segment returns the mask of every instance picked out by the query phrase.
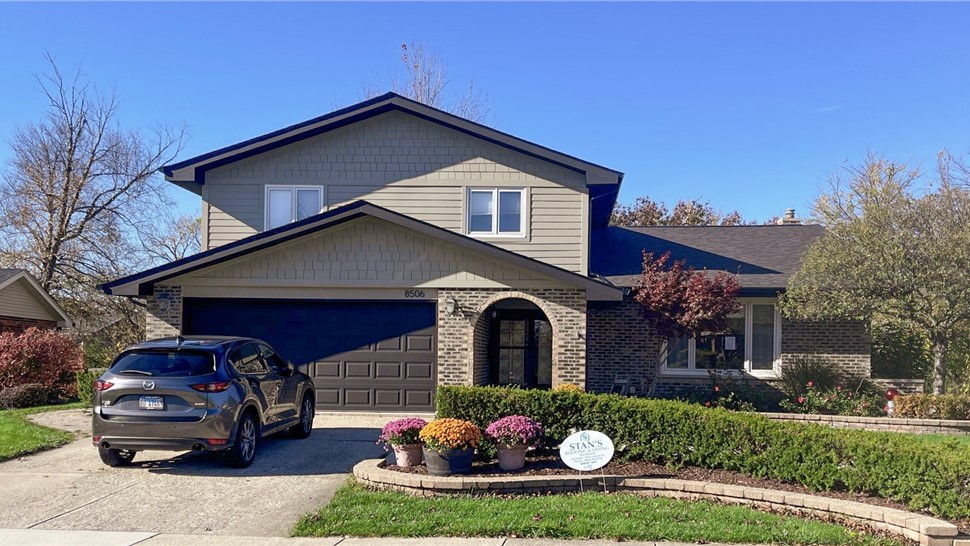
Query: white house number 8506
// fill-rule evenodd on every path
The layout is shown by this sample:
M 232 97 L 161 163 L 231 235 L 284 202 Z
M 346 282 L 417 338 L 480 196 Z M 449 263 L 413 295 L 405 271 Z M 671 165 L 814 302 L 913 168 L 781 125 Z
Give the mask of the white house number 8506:
M 424 298 L 426 293 L 422 290 L 404 290 L 404 298 Z

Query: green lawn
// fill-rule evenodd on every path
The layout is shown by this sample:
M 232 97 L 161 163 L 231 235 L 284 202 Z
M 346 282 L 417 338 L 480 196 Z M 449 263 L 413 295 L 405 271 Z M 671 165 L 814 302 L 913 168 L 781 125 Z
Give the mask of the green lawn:
M 25 416 L 34 413 L 80 408 L 84 406 L 80 403 L 74 403 L 52 406 L 45 406 L 14 410 L 0 410 L 0 461 L 9 459 L 42 450 L 61 446 L 73 440 L 74 436 L 70 433 L 38 425 L 28 420 Z
M 305 516 L 294 529 L 293 536 L 420 537 L 433 536 L 495 537 L 512 536 L 535 538 L 662 540 L 666 541 L 877 546 L 898 546 L 901 542 L 865 535 L 834 524 L 760 512 L 747 507 L 724 505 L 703 501 L 693 502 L 662 498 L 643 498 L 626 494 L 587 493 L 583 494 L 516 497 L 450 497 L 420 498 L 394 492 L 373 492 L 351 482 L 337 492 L 331 503 L 317 513 Z
M 957 448 L 970 448 L 970 435 L 933 434 L 905 434 L 920 441 L 928 443 L 947 445 L 953 446 Z

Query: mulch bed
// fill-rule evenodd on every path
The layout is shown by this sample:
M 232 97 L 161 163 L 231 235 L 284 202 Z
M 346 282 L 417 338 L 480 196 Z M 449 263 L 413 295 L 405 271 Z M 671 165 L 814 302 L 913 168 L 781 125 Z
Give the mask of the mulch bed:
M 605 474 L 610 476 L 682 479 L 754 487 L 809 494 L 858 502 L 908 511 L 913 511 L 904 504 L 883 498 L 843 491 L 814 491 L 800 485 L 753 477 L 739 472 L 690 466 L 679 469 L 671 469 L 661 465 L 643 461 L 627 461 L 613 460 L 602 469 L 584 474 L 595 477 Z M 531 476 L 574 475 L 579 473 L 568 467 L 555 455 L 543 453 L 529 455 L 523 469 L 512 471 L 505 471 L 499 468 L 497 462 L 487 462 L 475 461 L 471 473 L 467 476 Z M 386 469 L 401 472 L 424 475 L 428 474 L 426 466 L 422 465 L 414 467 L 402 467 L 389 464 Z M 960 528 L 962 534 L 970 534 L 970 518 L 961 520 L 949 520 Z M 927 512 L 922 513 L 935 517 Z

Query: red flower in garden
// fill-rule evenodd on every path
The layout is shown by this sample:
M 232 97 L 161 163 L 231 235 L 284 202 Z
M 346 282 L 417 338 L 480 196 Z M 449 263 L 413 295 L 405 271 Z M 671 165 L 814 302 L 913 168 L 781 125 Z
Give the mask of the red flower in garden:
M 716 385 L 714 387 L 714 391 L 717 392 L 719 392 L 720 391 L 720 387 Z
M 805 385 L 810 388 L 813 387 L 813 383 L 814 382 L 810 381 Z
M 803 396 L 799 396 L 797 399 L 797 400 L 799 404 L 803 404 L 805 402 L 805 398 Z
M 708 407 L 712 406 L 710 401 L 707 402 L 705 402 L 705 406 Z
M 836 389 L 837 391 L 841 391 L 842 389 L 842 387 L 841 386 L 837 386 Z

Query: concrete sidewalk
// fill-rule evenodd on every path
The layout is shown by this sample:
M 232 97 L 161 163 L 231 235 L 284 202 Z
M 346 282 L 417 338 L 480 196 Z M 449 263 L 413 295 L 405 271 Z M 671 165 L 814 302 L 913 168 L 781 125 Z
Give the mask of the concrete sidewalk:
M 694 546 L 689 544 L 672 542 L 623 542 L 612 540 L 571 540 L 504 538 L 458 538 L 440 537 L 418 538 L 352 538 L 336 537 L 314 538 L 254 537 L 238 537 L 230 536 L 98 531 L 77 531 L 22 529 L 0 529 L 0 544 L 8 546 L 168 546 L 365 546 L 377 544 L 384 546 L 419 546 L 423 545 L 446 546 L 602 546 L 620 544 L 627 546 Z M 704 546 L 727 546 L 710 543 Z

